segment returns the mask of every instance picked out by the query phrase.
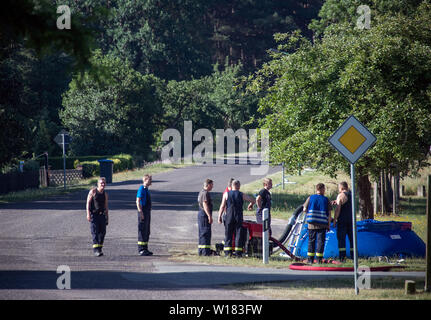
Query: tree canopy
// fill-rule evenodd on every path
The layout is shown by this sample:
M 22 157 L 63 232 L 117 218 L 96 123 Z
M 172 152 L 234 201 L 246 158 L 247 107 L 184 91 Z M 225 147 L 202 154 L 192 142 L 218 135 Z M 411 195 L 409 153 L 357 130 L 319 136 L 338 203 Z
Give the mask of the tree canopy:
M 79 144 L 90 136 L 113 138 L 113 146 L 141 152 L 143 148 L 130 146 L 129 135 L 151 131 L 144 140 L 151 145 L 166 124 L 180 129 L 184 120 L 192 119 L 196 126 L 204 126 L 210 129 L 242 126 L 256 111 L 256 98 L 237 88 L 239 77 L 257 70 L 268 57 L 266 50 L 275 46 L 273 33 L 300 29 L 311 38 L 307 25 L 316 17 L 323 0 L 299 0 L 284 2 L 273 0 L 258 1 L 252 0 L 227 1 L 169 0 L 100 0 L 22 0 L 8 1 L 3 4 L 0 34 L 0 70 L 1 78 L 0 121 L 4 133 L 0 139 L 0 168 L 16 162 L 18 158 L 29 158 L 48 150 L 51 156 L 62 152 L 52 140 L 61 129 L 69 130 L 75 135 L 70 153 L 90 153 L 88 146 Z M 59 30 L 56 26 L 59 5 L 69 5 L 71 16 L 71 29 Z M 130 117 L 130 109 L 139 114 L 149 112 L 148 101 L 156 103 L 151 110 L 149 127 L 135 129 L 135 133 L 130 127 L 145 125 Z M 87 106 L 89 114 L 98 115 L 106 121 L 103 126 L 95 119 L 92 125 L 77 125 L 87 117 L 84 110 Z M 108 83 L 104 80 L 116 73 L 125 84 L 132 79 L 139 81 L 128 88 L 118 83 Z M 145 83 L 160 84 L 163 89 L 156 92 L 148 91 Z M 142 103 L 131 102 L 126 93 L 134 97 L 141 95 Z M 116 70 L 99 69 L 104 65 L 111 65 Z M 113 120 L 107 121 L 105 115 L 112 115 Z
M 256 93 L 261 92 L 265 93 L 259 104 L 259 111 L 264 115 L 260 125 L 270 129 L 271 157 L 275 162 L 285 162 L 287 169 L 293 172 L 300 166 L 308 165 L 333 174 L 340 169 L 347 169 L 347 161 L 329 145 L 328 139 L 349 115 L 354 115 L 376 135 L 377 143 L 357 163 L 359 175 L 368 179 L 367 175 L 378 175 L 379 170 L 395 166 L 404 173 L 425 165 L 431 142 L 431 55 L 431 5 L 425 2 L 408 17 L 401 13 L 374 16 L 371 29 L 357 30 L 348 22 L 339 23 L 326 30 L 322 38 L 312 42 L 297 34 L 293 35 L 281 34 L 277 36 L 280 42 L 279 50 L 295 49 L 295 53 L 288 55 L 273 53 L 273 60 L 263 67 L 249 85 L 249 89 Z

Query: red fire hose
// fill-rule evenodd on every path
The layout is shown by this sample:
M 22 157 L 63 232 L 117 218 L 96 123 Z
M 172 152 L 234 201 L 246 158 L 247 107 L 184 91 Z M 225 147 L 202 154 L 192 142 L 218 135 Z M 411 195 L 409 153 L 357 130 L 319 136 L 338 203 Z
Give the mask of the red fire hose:
M 289 267 L 289 269 L 293 270 L 308 271 L 354 271 L 354 267 L 340 267 L 318 266 L 314 266 L 303 263 L 292 263 Z M 394 266 L 390 265 L 392 266 L 384 266 L 370 267 L 370 271 L 389 271 L 390 269 L 397 268 L 405 268 L 405 266 Z

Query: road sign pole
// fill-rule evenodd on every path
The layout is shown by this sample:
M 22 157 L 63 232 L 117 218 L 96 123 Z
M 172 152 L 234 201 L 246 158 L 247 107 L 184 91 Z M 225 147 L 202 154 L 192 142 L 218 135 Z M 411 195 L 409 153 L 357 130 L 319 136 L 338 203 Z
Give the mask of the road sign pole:
M 355 167 L 353 163 L 351 163 L 351 181 L 352 203 L 352 214 L 353 232 L 353 236 L 354 268 L 354 274 L 355 294 L 357 295 L 359 294 L 359 290 L 357 281 L 358 275 L 357 271 L 358 267 L 358 260 L 357 239 L 356 214 L 355 201 L 355 168 Z
M 286 189 L 285 188 L 285 173 L 284 162 L 282 162 L 282 190 Z
M 431 292 L 431 175 L 428 175 L 427 182 L 428 187 L 427 192 L 426 212 L 427 218 L 427 222 L 426 253 L 426 265 L 425 286 L 424 291 L 427 292 Z
M 343 123 L 329 139 L 328 142 L 349 161 L 351 168 L 351 181 L 352 203 L 352 213 L 353 235 L 354 272 L 355 292 L 357 296 L 359 292 L 357 277 L 358 261 L 357 235 L 356 220 L 355 195 L 355 169 L 354 165 L 359 158 L 374 144 L 377 139 L 363 124 L 352 115 Z
M 65 146 L 65 134 L 62 134 L 62 141 L 63 157 L 63 165 L 64 181 L 64 189 L 66 189 L 66 163 Z
M 262 217 L 263 219 L 262 224 L 263 224 L 262 228 L 263 232 L 262 239 L 262 243 L 263 249 L 262 247 L 263 262 L 264 264 L 268 264 L 269 258 L 269 209 L 265 208 L 262 213 Z

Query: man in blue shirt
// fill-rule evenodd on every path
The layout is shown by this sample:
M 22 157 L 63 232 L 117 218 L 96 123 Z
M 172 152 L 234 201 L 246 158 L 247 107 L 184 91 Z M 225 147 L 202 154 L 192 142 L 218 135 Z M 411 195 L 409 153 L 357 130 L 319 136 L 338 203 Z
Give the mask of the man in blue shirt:
M 148 188 L 152 183 L 152 176 L 147 174 L 143 176 L 143 185 L 139 189 L 137 193 L 136 203 L 138 211 L 138 247 L 139 255 L 144 256 L 149 256 L 153 254 L 152 252 L 148 250 L 148 244 L 150 232 L 151 210 L 151 197 L 150 192 Z

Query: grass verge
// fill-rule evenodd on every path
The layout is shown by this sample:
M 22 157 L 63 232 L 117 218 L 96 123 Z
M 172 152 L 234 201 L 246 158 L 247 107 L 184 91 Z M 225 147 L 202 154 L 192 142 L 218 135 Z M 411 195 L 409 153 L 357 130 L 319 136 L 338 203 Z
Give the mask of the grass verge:
M 238 290 L 246 294 L 255 295 L 272 299 L 297 300 L 431 300 L 431 293 L 424 292 L 424 280 L 416 278 L 408 279 L 416 281 L 416 293 L 406 295 L 404 292 L 405 279 L 390 277 L 372 278 L 370 282 L 370 289 L 361 289 L 358 296 L 354 291 L 354 280 L 347 278 L 334 278 L 323 280 L 303 280 L 284 282 L 237 285 L 233 285 L 225 286 L 226 289 Z
M 234 258 L 227 258 L 222 255 L 218 256 L 197 256 L 197 246 L 193 244 L 184 244 L 180 247 L 173 248 L 169 251 L 171 255 L 170 259 L 176 261 L 194 264 L 219 265 L 245 267 L 258 267 L 284 269 L 289 269 L 290 264 L 294 262 L 290 259 L 280 256 L 278 252 L 270 256 L 268 264 L 264 264 L 261 258 L 252 257 Z M 406 258 L 405 261 L 399 263 L 405 268 L 393 269 L 393 271 L 425 271 L 424 259 L 416 258 Z M 398 261 L 396 257 L 391 258 L 387 261 L 384 259 L 380 261 L 378 257 L 372 257 L 370 258 L 360 258 L 358 261 L 358 265 L 372 267 L 386 266 L 389 264 L 394 264 Z M 329 264 L 324 264 L 319 266 L 342 267 L 353 267 L 353 263 L 350 259 L 344 263 L 339 265 Z

